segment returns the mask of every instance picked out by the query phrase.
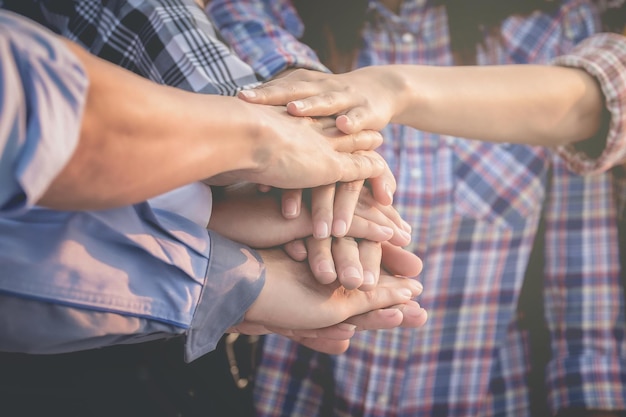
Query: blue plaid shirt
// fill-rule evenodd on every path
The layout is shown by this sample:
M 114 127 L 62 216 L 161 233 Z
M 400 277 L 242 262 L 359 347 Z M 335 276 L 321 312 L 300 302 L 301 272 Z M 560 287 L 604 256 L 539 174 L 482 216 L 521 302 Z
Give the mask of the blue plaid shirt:
M 549 359 L 535 364 L 545 375 L 538 387 L 552 413 L 572 407 L 607 410 L 626 410 L 625 319 L 617 239 L 618 208 L 614 177 L 608 174 L 581 176 L 572 172 L 571 166 L 588 172 L 605 170 L 624 154 L 624 43 L 614 49 L 620 53 L 621 76 L 598 78 L 607 92 L 613 83 L 611 128 L 605 154 L 594 160 L 565 149 L 559 150 L 568 160 L 547 148 L 507 144 L 493 144 L 422 132 L 393 124 L 384 129 L 385 142 L 380 149 L 398 180 L 395 206 L 413 228 L 413 250 L 425 261 L 421 277 L 425 290 L 419 301 L 429 312 L 429 321 L 424 328 L 360 332 L 344 355 L 330 356 L 313 352 L 279 336 L 266 336 L 255 386 L 255 401 L 259 416 L 386 416 L 529 416 L 529 319 L 516 313 L 523 281 L 529 264 L 540 221 L 544 266 L 527 278 L 544 290 L 535 307 L 545 310 Z M 261 76 L 270 77 L 289 66 L 324 70 L 312 51 L 297 42 L 304 29 L 288 0 L 212 0 L 207 9 L 226 40 Z M 445 10 L 426 0 L 404 1 L 398 16 L 374 0 L 370 4 L 358 66 L 386 64 L 419 64 L 452 66 Z M 556 13 L 507 18 L 498 37 L 488 37 L 476 56 L 478 64 L 548 63 L 600 30 L 597 6 L 588 0 L 569 0 Z

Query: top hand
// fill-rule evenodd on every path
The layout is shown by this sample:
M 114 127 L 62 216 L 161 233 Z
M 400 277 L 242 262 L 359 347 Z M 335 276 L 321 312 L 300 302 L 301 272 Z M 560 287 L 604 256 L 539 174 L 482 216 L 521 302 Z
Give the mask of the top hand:
M 248 135 L 250 139 L 245 150 L 240 149 L 232 150 L 240 155 L 239 162 L 240 168 L 204 180 L 211 185 L 227 185 L 244 181 L 286 189 L 315 187 L 340 182 L 347 182 L 381 176 L 386 168 L 385 160 L 373 150 L 382 143 L 382 137 L 379 132 L 367 130 L 352 134 L 344 134 L 336 128 L 334 120 L 330 118 L 313 119 L 306 117 L 294 117 L 288 114 L 284 107 L 246 105 L 250 112 L 249 117 L 254 118 L 253 134 Z
M 322 116 L 339 115 L 336 120 L 336 126 L 345 133 L 354 133 L 366 129 L 380 130 L 393 119 L 402 103 L 401 94 L 403 84 L 393 71 L 385 71 L 384 67 L 367 67 L 343 74 L 329 74 L 307 70 L 296 70 L 283 77 L 268 82 L 254 89 L 240 92 L 239 97 L 251 103 L 286 105 L 290 114 L 301 116 Z

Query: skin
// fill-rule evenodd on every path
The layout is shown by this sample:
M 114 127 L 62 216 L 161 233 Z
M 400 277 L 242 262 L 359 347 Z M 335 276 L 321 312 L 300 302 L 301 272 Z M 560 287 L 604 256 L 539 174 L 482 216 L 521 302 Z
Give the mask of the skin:
M 582 70 L 562 67 L 533 65 L 436 67 L 415 65 L 385 65 L 361 68 L 345 74 L 325 74 L 313 71 L 297 70 L 282 78 L 271 81 L 257 89 L 242 92 L 239 97 L 249 102 L 268 104 L 286 104 L 290 114 L 302 116 L 317 116 L 337 114 L 336 126 L 345 133 L 353 133 L 365 129 L 380 129 L 390 122 L 407 125 L 421 130 L 494 142 L 504 142 L 554 147 L 578 142 L 593 137 L 600 125 L 604 98 L 594 78 Z
M 324 116 L 337 113 L 336 126 L 345 133 L 353 133 L 362 129 L 380 129 L 391 122 L 407 125 L 421 130 L 494 142 L 504 142 L 555 147 L 592 139 L 600 127 L 604 101 L 601 90 L 593 77 L 579 69 L 532 65 L 470 67 L 438 67 L 389 65 L 363 68 L 344 74 L 324 74 L 312 71 L 298 70 L 281 79 L 269 82 L 258 89 L 241 92 L 240 98 L 252 103 L 285 104 L 291 114 L 302 116 Z M 603 410 L 562 410 L 558 416 L 617 417 L 619 413 Z
M 420 327 L 427 321 L 427 312 L 411 299 L 421 294 L 423 287 L 418 281 L 382 272 L 378 284 L 371 291 L 347 290 L 337 282 L 330 284 L 322 284 L 313 278 L 307 265 L 303 263 L 285 261 L 287 256 L 281 249 L 259 250 L 266 266 L 266 283 L 259 297 L 246 313 L 243 321 L 229 330 L 245 334 L 259 334 L 276 333 L 284 335 L 308 347 L 325 353 L 336 354 L 344 352 L 349 347 L 349 339 L 359 330 L 392 328 L 400 326 L 405 327 Z
M 234 187 L 229 187 L 216 196 L 208 228 L 214 230 L 231 239 L 248 245 L 254 248 L 270 248 L 300 239 L 304 239 L 304 245 L 297 248 L 291 246 L 287 251 L 296 260 L 307 260 L 316 278 L 320 283 L 329 284 L 338 279 L 343 286 L 349 289 L 358 288 L 365 284 L 363 289 L 371 290 L 378 280 L 383 253 L 403 253 L 397 260 L 401 266 L 395 273 L 406 276 L 416 276 L 421 269 L 421 261 L 413 254 L 399 247 L 409 243 L 410 239 L 402 229 L 402 220 L 392 207 L 379 205 L 365 188 L 361 191 L 362 196 L 348 234 L 351 237 L 318 239 L 314 237 L 312 218 L 308 211 L 291 220 L 286 220 L 281 216 L 279 199 L 271 194 L 256 192 L 254 185 L 247 184 Z
M 191 182 L 211 178 L 220 183 L 247 181 L 283 188 L 306 188 L 342 182 L 348 182 L 380 175 L 387 165 L 373 150 L 382 140 L 380 134 L 374 131 L 345 135 L 333 126 L 326 127 L 312 119 L 290 117 L 282 107 L 253 106 L 235 98 L 191 93 L 153 83 L 91 55 L 71 43 L 66 42 L 82 62 L 90 80 L 78 146 L 66 166 L 56 178 L 38 204 L 57 209 L 102 209 L 136 203 Z M 147 169 L 156 168 L 150 175 L 145 175 Z
M 308 188 L 338 182 L 349 182 L 379 175 L 386 169 L 386 164 L 373 150 L 383 139 L 373 131 L 346 136 L 333 126 L 325 126 L 316 120 L 289 116 L 284 108 L 250 105 L 235 98 L 195 94 L 155 84 L 93 56 L 70 42 L 65 42 L 81 61 L 90 81 L 78 145 L 72 157 L 38 203 L 49 208 L 79 210 L 104 209 L 139 202 L 193 181 L 206 180 L 221 184 L 253 180 L 269 186 L 287 188 Z M 385 275 L 380 285 L 370 291 L 350 292 L 338 284 L 324 285 L 315 280 L 306 264 L 289 259 L 283 251 L 269 249 L 261 253 L 267 269 L 266 283 L 259 297 L 247 313 L 241 326 L 276 328 L 302 340 L 306 345 L 329 352 L 337 352 L 347 347 L 351 333 L 358 328 L 380 328 L 419 324 L 423 312 L 411 299 L 421 293 L 421 285 L 414 280 Z M 145 169 L 159 166 L 148 176 Z

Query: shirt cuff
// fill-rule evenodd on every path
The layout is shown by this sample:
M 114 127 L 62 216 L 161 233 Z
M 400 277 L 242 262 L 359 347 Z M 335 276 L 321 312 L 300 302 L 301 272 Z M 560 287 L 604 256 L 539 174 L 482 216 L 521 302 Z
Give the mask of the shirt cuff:
M 548 381 L 548 403 L 555 416 L 558 411 L 570 408 L 604 410 L 626 410 L 626 360 L 613 356 L 603 356 L 587 354 L 573 357 L 559 358 L 552 360 L 547 369 Z
M 617 34 L 609 33 L 602 33 L 594 36 L 581 43 L 569 54 L 556 58 L 553 63 L 562 66 L 583 69 L 597 80 L 604 96 L 607 110 L 610 116 L 605 148 L 597 157 L 593 157 L 584 152 L 580 152 L 574 145 L 559 148 L 559 152 L 565 159 L 572 170 L 582 174 L 599 173 L 607 170 L 626 159 L 626 137 L 623 133 L 626 120 L 626 38 Z
M 229 240 L 214 232 L 209 231 L 211 238 L 211 254 L 204 287 L 201 294 L 199 303 L 188 331 L 185 349 L 185 361 L 190 362 L 207 353 L 214 350 L 219 340 L 228 328 L 242 321 L 245 313 L 259 296 L 265 281 L 265 268 L 262 260 L 257 252 L 244 245 Z

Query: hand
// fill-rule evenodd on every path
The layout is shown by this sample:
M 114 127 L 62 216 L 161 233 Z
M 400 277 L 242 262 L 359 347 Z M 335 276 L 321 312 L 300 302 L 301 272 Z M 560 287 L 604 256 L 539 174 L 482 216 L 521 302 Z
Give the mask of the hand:
M 380 309 L 352 317 L 342 323 L 325 328 L 308 330 L 292 330 L 280 328 L 270 328 L 258 325 L 248 325 L 244 322 L 228 331 L 252 335 L 259 335 L 273 333 L 282 335 L 313 350 L 329 354 L 340 354 L 346 351 L 349 346 L 350 339 L 355 335 L 356 331 L 390 329 L 398 327 L 409 328 L 418 328 L 424 325 L 427 320 L 427 312 L 414 300 L 409 302 L 384 309 Z
M 423 287 L 416 280 L 381 274 L 378 284 L 372 291 L 353 291 L 347 290 L 336 283 L 327 285 L 321 284 L 315 280 L 306 264 L 292 260 L 280 250 L 261 250 L 260 253 L 264 261 L 266 269 L 265 284 L 258 298 L 246 313 L 243 324 L 295 330 L 319 329 L 335 325 L 345 321 L 351 317 L 388 307 L 406 303 L 421 293 Z
M 382 136 L 378 131 L 366 130 L 352 134 L 344 134 L 335 127 L 334 118 L 322 118 L 294 117 L 288 114 L 284 107 L 254 105 L 251 115 L 257 123 L 250 145 L 253 160 L 240 161 L 241 165 L 247 167 L 209 178 L 207 182 L 212 185 L 227 185 L 243 181 L 251 182 L 285 189 L 308 188 L 340 182 L 347 182 L 381 176 L 386 168 L 385 160 L 373 150 L 382 143 Z
M 316 236 L 323 237 L 331 234 L 337 237 L 343 237 L 349 229 L 364 185 L 363 179 L 351 182 L 322 186 L 311 191 L 311 200 L 314 228 Z M 382 175 L 367 181 L 370 186 L 372 195 L 377 203 L 383 206 L 390 206 L 393 202 L 393 197 L 396 187 L 396 180 L 387 165 Z M 300 216 L 303 190 L 298 188 L 290 190 L 282 190 L 282 214 L 287 219 L 292 219 Z M 268 187 L 259 187 L 263 191 L 269 191 Z
M 255 248 L 265 248 L 279 245 L 312 235 L 314 231 L 309 211 L 305 208 L 298 217 L 288 220 L 283 218 L 278 197 L 271 193 L 261 193 L 256 191 L 256 186 L 248 183 L 215 190 L 212 214 L 208 227 L 231 239 L 248 245 Z M 388 240 L 394 244 L 405 245 L 410 242 L 410 234 L 402 229 L 405 224 L 393 207 L 380 205 L 374 201 L 367 189 L 363 189 L 362 196 L 359 202 L 356 215 L 348 232 L 350 236 L 379 242 Z
M 380 130 L 394 118 L 403 102 L 401 93 L 403 84 L 393 71 L 386 70 L 387 67 L 366 67 L 342 74 L 330 74 L 307 70 L 294 71 L 284 77 L 270 81 L 254 89 L 240 92 L 239 97 L 251 103 L 279 105 L 286 105 L 290 114 L 309 117 L 337 115 L 336 126 L 343 132 L 352 133 L 367 129 Z
M 388 242 L 379 243 L 366 240 L 357 241 L 351 238 L 332 238 L 324 239 L 306 238 L 306 251 L 310 267 L 316 279 L 323 284 L 330 284 L 337 280 L 347 289 L 353 289 L 358 288 L 365 291 L 372 290 L 377 283 L 381 272 L 381 265 L 392 275 L 415 277 L 421 272 L 422 266 L 421 259 L 411 252 Z

